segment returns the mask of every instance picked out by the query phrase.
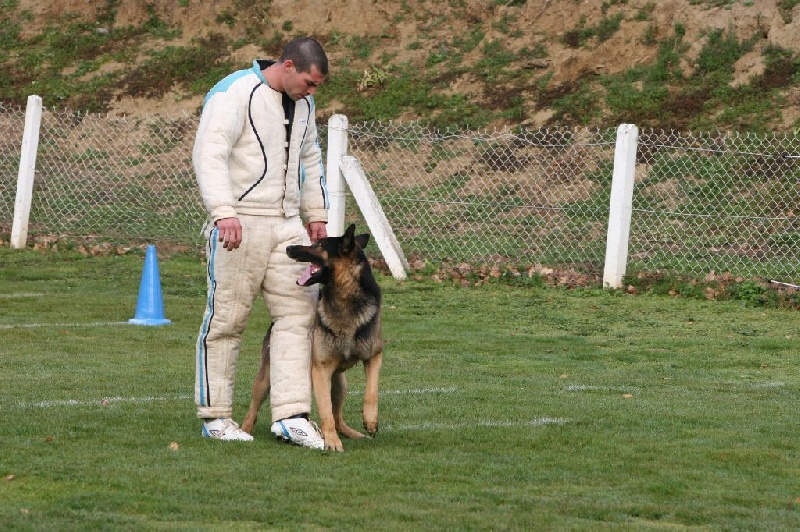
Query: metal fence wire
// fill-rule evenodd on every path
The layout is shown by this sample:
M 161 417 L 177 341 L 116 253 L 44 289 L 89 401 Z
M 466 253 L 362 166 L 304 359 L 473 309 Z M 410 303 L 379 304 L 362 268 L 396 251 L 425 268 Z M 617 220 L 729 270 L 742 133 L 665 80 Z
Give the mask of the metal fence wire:
M 728 272 L 747 277 L 799 279 L 800 226 L 798 137 L 775 134 L 762 135 L 731 133 L 694 134 L 670 132 L 644 131 L 639 137 L 629 252 L 629 269 L 658 269 L 703 274 Z
M 558 130 L 499 132 L 440 132 L 412 124 L 385 124 L 363 123 L 349 126 L 348 151 L 359 160 L 406 254 L 422 257 L 425 261 L 482 264 L 515 263 L 522 266 L 533 264 L 568 265 L 578 268 L 603 268 L 610 185 L 616 130 Z
M 25 123 L 25 109 L 7 107 L 0 103 L 0 230 L 4 233 L 10 233 L 16 195 L 17 177 L 19 169 L 20 151 Z
M 42 117 L 29 231 L 31 235 L 52 234 L 135 243 L 163 240 L 192 243 L 199 242 L 199 227 L 205 215 L 191 165 L 191 150 L 198 121 L 196 117 L 170 118 L 159 117 L 125 118 L 47 110 Z
M 410 263 L 529 267 L 537 265 L 596 273 L 603 270 L 617 128 L 471 131 L 436 130 L 416 123 L 351 123 L 348 129 L 348 152 L 359 161 Z M 700 277 L 716 272 L 749 278 L 800 280 L 798 201 L 798 138 L 775 134 L 701 133 L 644 130 L 639 132 L 629 245 L 629 272 L 657 270 Z M 191 165 L 191 152 L 199 117 L 114 117 L 45 109 L 42 120 L 29 230 L 31 237 L 54 235 L 69 239 L 96 239 L 131 245 L 165 241 L 200 247 L 205 216 Z M 11 230 L 25 111 L 0 106 L 0 231 L 7 235 Z M 364 223 L 352 198 L 347 199 L 348 220 Z M 320 123 L 321 144 L 325 151 L 327 126 Z

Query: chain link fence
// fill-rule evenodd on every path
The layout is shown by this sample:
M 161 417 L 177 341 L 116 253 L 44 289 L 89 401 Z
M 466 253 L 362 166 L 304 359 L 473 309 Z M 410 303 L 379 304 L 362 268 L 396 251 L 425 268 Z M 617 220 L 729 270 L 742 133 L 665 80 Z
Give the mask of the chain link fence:
M 164 240 L 196 245 L 200 240 L 199 230 L 205 215 L 191 165 L 191 153 L 197 117 L 168 118 L 160 117 L 124 118 L 60 111 L 46 110 L 42 116 L 29 228 L 29 235 L 53 235 L 134 243 Z M 7 174 L 5 164 L 0 186 L 3 223 L 10 223 L 13 209 L 17 168 Z M 24 125 L 24 113 L 12 110 L 11 115 Z M 21 134 L 15 147 L 18 164 Z M 3 160 L 11 159 L 11 154 L 3 151 Z
M 0 233 L 10 234 L 16 194 L 17 178 L 20 161 L 20 151 L 25 123 L 25 113 L 24 109 L 6 107 L 0 104 Z
M 348 153 L 358 158 L 410 263 L 529 267 L 538 265 L 597 274 L 603 270 L 617 128 L 483 131 L 440 131 L 412 123 L 351 123 L 348 130 Z M 798 138 L 791 136 L 721 133 L 699 134 L 644 130 L 639 135 L 629 252 L 629 271 L 663 271 L 701 277 L 713 272 L 753 278 L 800 281 L 798 199 Z M 57 235 L 65 238 L 105 240 L 125 244 L 171 242 L 200 248 L 205 216 L 191 166 L 191 153 L 198 117 L 115 117 L 46 110 L 43 115 L 29 229 L 30 236 Z M 0 106 L 0 232 L 10 234 L 25 111 Z M 363 223 L 352 198 L 348 198 L 347 220 Z M 320 123 L 321 144 L 325 150 L 327 127 Z
M 578 269 L 601 270 L 604 261 L 610 178 L 612 172 L 616 130 L 559 130 L 504 132 L 437 132 L 412 124 L 385 124 L 363 123 L 350 126 L 348 152 L 359 160 L 406 254 L 411 258 L 420 257 L 429 262 L 468 263 L 472 264 L 565 265 Z
M 800 281 L 800 159 L 798 137 L 774 134 L 762 135 L 731 133 L 714 133 L 699 135 L 671 132 L 644 131 L 639 137 L 629 252 L 629 269 L 678 271 L 702 275 L 727 272 L 743 277 Z

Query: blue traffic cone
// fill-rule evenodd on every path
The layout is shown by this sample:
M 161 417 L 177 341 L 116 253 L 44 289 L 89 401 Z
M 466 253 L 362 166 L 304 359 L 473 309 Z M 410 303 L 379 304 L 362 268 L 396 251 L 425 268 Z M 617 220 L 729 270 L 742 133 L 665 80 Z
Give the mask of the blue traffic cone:
M 128 322 L 137 325 L 151 325 L 155 326 L 168 324 L 172 322 L 165 318 L 161 287 L 160 276 L 155 245 L 151 244 L 147 246 L 144 266 L 141 280 L 135 317 Z

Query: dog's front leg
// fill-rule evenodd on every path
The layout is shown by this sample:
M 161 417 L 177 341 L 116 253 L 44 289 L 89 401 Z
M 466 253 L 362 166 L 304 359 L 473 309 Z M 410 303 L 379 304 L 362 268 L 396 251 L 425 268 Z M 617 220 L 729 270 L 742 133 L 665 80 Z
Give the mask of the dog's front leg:
M 311 373 L 314 392 L 319 416 L 320 416 L 320 426 L 324 440 L 326 450 L 332 450 L 343 452 L 343 447 L 340 439 L 336 431 L 336 426 L 333 413 L 332 396 L 332 377 L 337 365 L 334 361 L 319 362 L 315 358 L 312 362 L 312 369 Z
M 378 430 L 378 389 L 379 375 L 382 363 L 382 351 L 376 354 L 372 357 L 364 361 L 365 377 L 365 390 L 363 402 L 363 419 L 364 427 L 368 434 L 374 437 Z
M 333 375 L 332 384 L 332 396 L 333 410 L 337 431 L 346 437 L 352 439 L 358 439 L 366 437 L 362 433 L 348 426 L 344 420 L 343 411 L 343 407 L 347 392 L 347 381 L 345 371 L 341 371 Z
M 270 389 L 270 341 L 272 324 L 262 342 L 260 368 L 253 382 L 252 397 L 250 407 L 242 423 L 241 429 L 251 435 L 253 428 L 257 421 L 258 413 L 261 406 L 268 396 Z

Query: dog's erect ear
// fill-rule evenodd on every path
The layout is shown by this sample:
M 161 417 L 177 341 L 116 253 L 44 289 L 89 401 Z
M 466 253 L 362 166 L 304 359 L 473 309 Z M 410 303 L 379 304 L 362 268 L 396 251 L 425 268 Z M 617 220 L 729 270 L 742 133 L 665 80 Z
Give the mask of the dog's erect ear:
M 369 241 L 370 235 L 366 233 L 355 236 L 355 240 L 359 245 L 362 249 L 365 249 Z
M 355 225 L 351 224 L 347 229 L 343 235 L 342 246 L 342 251 L 347 254 L 351 253 L 353 249 L 354 245 L 354 237 Z

